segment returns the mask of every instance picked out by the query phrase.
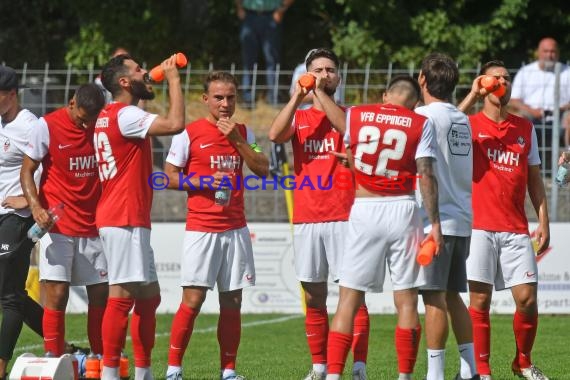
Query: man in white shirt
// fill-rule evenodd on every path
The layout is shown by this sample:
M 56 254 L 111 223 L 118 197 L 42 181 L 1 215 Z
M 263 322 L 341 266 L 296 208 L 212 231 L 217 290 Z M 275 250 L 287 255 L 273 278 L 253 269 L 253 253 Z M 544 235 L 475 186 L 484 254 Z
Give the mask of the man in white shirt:
M 559 59 L 559 53 L 557 41 L 552 38 L 548 37 L 541 40 L 536 51 L 537 60 L 522 67 L 515 76 L 512 86 L 512 93 L 509 105 L 517 113 L 531 120 L 535 126 L 537 134 L 543 171 L 550 172 L 552 141 L 553 110 L 558 106 L 561 115 L 570 109 L 570 71 L 567 65 L 561 64 L 559 89 L 560 93 L 559 103 L 555 104 L 554 94 L 555 90 L 555 75 L 554 68 Z M 566 144 L 570 145 L 570 132 L 566 131 Z M 563 144 L 564 131 L 561 130 L 559 144 Z

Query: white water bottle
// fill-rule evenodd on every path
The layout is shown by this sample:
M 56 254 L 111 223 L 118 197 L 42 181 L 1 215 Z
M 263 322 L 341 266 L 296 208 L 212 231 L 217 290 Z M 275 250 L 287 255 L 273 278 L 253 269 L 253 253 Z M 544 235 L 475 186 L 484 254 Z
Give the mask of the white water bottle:
M 215 199 L 215 204 L 221 206 L 225 207 L 229 205 L 231 197 L 231 187 L 221 187 L 216 190 L 214 197 Z M 225 173 L 232 173 L 234 169 L 234 162 L 232 156 L 224 156 L 220 157 L 220 161 L 218 170 Z
M 562 161 L 559 165 L 558 170 L 556 176 L 554 180 L 556 184 L 560 187 L 566 187 L 570 179 L 570 172 L 569 174 L 570 167 L 570 163 L 566 159 L 567 156 L 570 155 L 570 149 L 563 153 L 561 160 Z
M 42 228 L 36 223 L 27 231 L 27 237 L 34 242 L 36 242 L 44 236 L 48 232 L 49 228 Z M 55 206 L 49 209 L 48 212 L 51 218 L 52 222 L 51 226 L 60 219 L 63 213 L 64 203 L 60 203 Z

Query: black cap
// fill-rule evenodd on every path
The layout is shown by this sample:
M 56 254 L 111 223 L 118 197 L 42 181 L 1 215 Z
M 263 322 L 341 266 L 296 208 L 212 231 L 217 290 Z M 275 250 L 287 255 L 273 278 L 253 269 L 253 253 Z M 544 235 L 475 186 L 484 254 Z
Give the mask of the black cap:
M 0 66 L 0 91 L 8 91 L 14 89 L 19 89 L 18 78 L 16 72 L 13 68 L 6 66 Z

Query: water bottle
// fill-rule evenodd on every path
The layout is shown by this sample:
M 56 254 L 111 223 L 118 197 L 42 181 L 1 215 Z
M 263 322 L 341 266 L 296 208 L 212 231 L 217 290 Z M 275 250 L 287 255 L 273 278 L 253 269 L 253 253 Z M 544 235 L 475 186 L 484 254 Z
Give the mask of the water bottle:
M 36 242 L 44 236 L 50 228 L 42 228 L 36 223 L 27 231 L 27 237 L 33 241 Z M 60 203 L 53 207 L 48 210 L 48 214 L 50 215 L 52 222 L 51 226 L 58 220 L 59 220 L 63 213 L 64 203 Z
M 231 197 L 231 187 L 221 187 L 216 190 L 214 197 L 215 199 L 215 204 L 221 206 L 225 207 L 229 205 Z M 234 162 L 232 156 L 223 156 L 225 157 L 220 157 L 220 161 L 218 171 L 226 173 L 232 173 L 234 169 Z
M 86 363 L 87 357 L 84 353 L 79 350 L 77 350 L 73 355 L 75 359 L 77 362 L 77 370 L 78 376 L 79 378 L 83 378 L 85 377 L 86 367 Z
M 569 150 L 565 152 L 564 151 L 562 162 L 560 163 L 554 182 L 560 187 L 565 187 L 567 186 L 570 179 L 569 176 L 570 163 L 566 160 L 566 156 L 570 154 L 570 150 Z

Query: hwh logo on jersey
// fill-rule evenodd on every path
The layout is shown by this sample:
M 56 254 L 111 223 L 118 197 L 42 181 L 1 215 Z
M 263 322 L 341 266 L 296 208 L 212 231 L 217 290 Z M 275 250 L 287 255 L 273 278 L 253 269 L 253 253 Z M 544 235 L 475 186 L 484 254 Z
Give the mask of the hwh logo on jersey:
M 492 161 L 500 164 L 504 164 L 514 166 L 519 166 L 519 161 L 520 155 L 519 153 L 515 153 L 511 151 L 503 151 L 495 149 L 488 149 L 488 158 Z
M 210 167 L 213 168 L 219 168 L 221 164 L 219 163 L 227 156 L 221 155 L 213 156 L 212 154 L 210 157 Z M 240 157 L 238 156 L 231 156 L 233 161 L 233 168 L 238 168 L 240 164 Z
M 322 140 L 307 139 L 304 143 L 304 152 L 313 153 L 321 153 L 335 150 L 335 146 L 333 137 L 328 139 Z
M 97 168 L 97 161 L 95 155 L 86 156 L 72 157 L 69 158 L 69 170 L 71 171 L 80 170 L 93 169 Z

